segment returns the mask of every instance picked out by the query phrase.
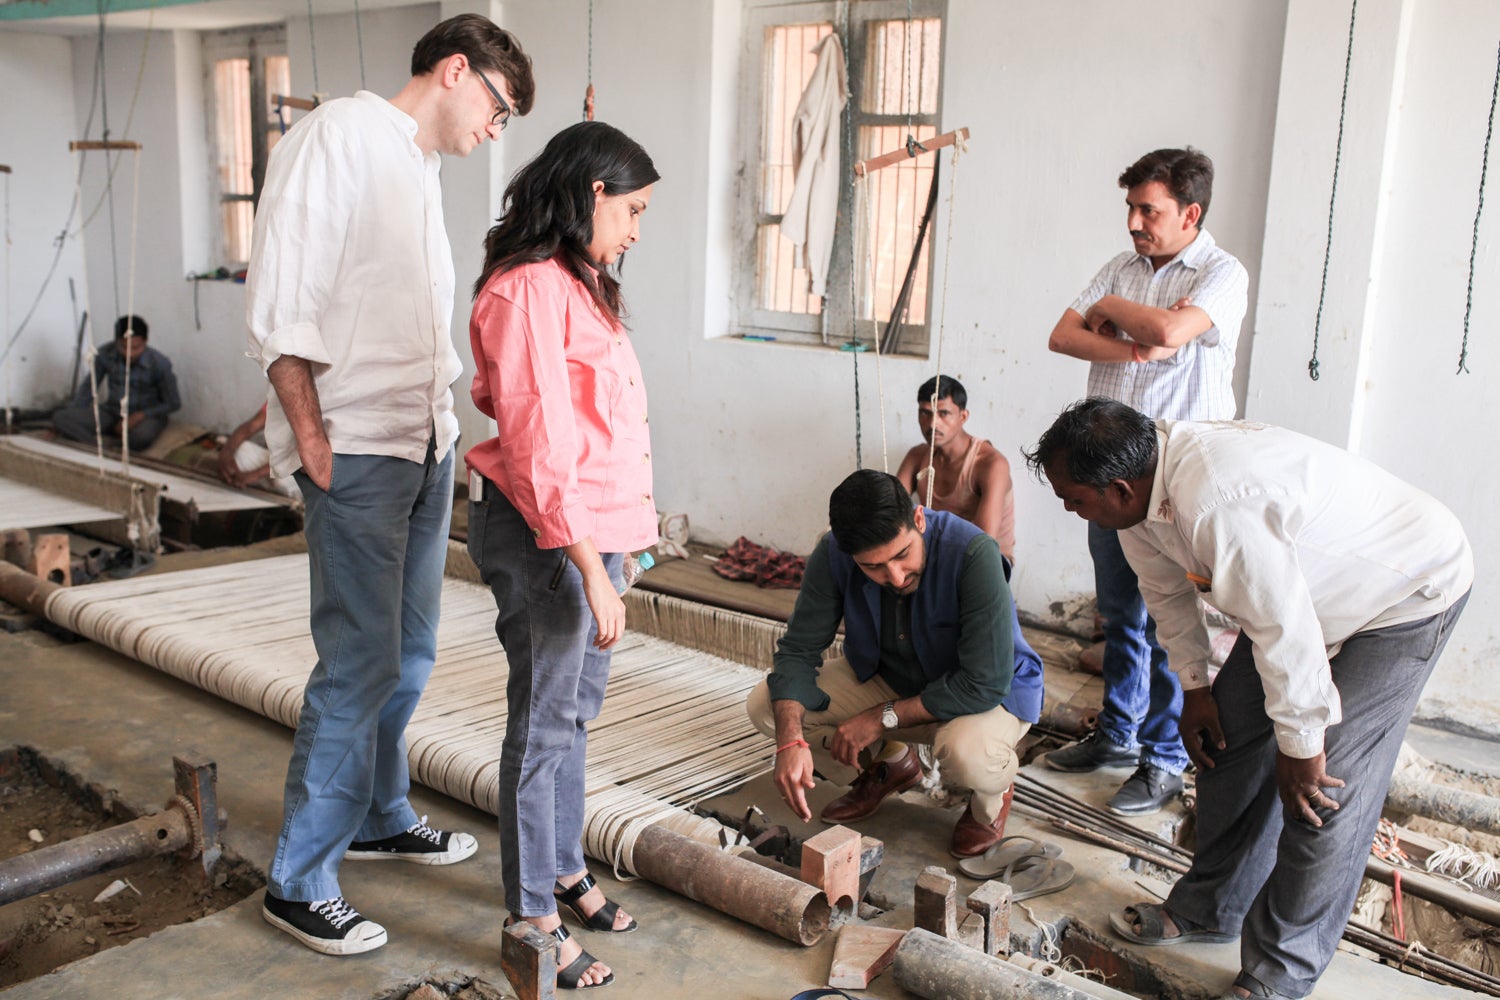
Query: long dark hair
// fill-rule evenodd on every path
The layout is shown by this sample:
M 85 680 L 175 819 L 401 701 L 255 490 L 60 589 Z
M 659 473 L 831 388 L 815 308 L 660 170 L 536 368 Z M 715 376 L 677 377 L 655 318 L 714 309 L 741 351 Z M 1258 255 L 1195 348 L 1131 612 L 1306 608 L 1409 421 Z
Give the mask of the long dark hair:
M 553 136 L 542 151 L 515 174 L 504 193 L 501 216 L 486 235 L 484 267 L 473 291 L 476 296 L 495 273 L 554 258 L 587 288 L 601 311 L 618 323 L 622 311 L 618 279 L 589 259 L 588 247 L 593 237 L 594 181 L 603 181 L 606 196 L 638 191 L 660 179 L 650 157 L 638 143 L 607 123 L 586 121 L 575 124 Z

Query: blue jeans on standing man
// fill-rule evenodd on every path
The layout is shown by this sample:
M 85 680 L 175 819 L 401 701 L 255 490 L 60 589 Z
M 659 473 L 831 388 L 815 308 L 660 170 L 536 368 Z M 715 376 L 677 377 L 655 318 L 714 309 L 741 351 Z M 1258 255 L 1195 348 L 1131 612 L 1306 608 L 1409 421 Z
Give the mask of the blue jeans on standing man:
M 1179 727 L 1183 698 L 1180 682 L 1168 666 L 1165 650 L 1157 643 L 1155 621 L 1148 616 L 1135 573 L 1125 557 L 1116 531 L 1088 524 L 1089 546 L 1094 565 L 1097 608 L 1104 621 L 1105 649 L 1103 660 L 1104 700 L 1098 723 L 1101 733 L 1114 744 L 1128 749 L 1140 745 L 1142 761 L 1173 774 L 1180 774 L 1189 762 L 1180 738 Z
M 305 527 L 311 578 L 311 632 L 319 658 L 306 687 L 285 788 L 284 821 L 269 877 L 269 889 L 282 900 L 308 902 L 340 896 L 337 869 L 350 840 L 377 840 L 405 831 L 419 819 L 407 799 L 410 784 L 404 731 L 434 666 L 440 602 L 452 508 L 453 450 L 438 459 L 431 440 L 423 463 L 385 456 L 334 454 L 329 491 L 320 490 L 301 470 L 295 474 L 306 505 Z
M 502 869 L 507 909 L 519 917 L 545 916 L 557 910 L 552 888 L 558 877 L 583 871 L 584 779 L 588 723 L 597 717 L 603 702 L 612 653 L 592 645 L 598 627 L 584 596 L 581 575 L 562 549 L 540 549 L 523 517 L 495 485 L 485 480 L 482 492 L 469 503 L 468 550 L 497 602 L 496 630 L 508 662 L 508 715 L 500 765 L 498 807 Z M 615 587 L 622 586 L 622 553 L 600 554 Z

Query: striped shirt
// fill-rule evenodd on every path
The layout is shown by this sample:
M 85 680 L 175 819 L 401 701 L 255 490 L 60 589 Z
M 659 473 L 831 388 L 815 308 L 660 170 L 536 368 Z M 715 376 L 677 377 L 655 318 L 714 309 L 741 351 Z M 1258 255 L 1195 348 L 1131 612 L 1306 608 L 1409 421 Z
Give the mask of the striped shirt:
M 1180 348 L 1170 359 L 1144 363 L 1090 363 L 1088 395 L 1108 397 L 1129 405 L 1154 418 L 1194 420 L 1232 420 L 1237 409 L 1232 386 L 1237 339 L 1247 307 L 1248 274 L 1238 260 L 1220 248 L 1205 229 L 1167 265 L 1154 270 L 1150 258 L 1131 252 L 1120 254 L 1104 266 L 1071 307 L 1082 316 L 1103 297 L 1112 294 L 1150 307 L 1167 308 L 1185 297 L 1208 314 L 1215 325 Z

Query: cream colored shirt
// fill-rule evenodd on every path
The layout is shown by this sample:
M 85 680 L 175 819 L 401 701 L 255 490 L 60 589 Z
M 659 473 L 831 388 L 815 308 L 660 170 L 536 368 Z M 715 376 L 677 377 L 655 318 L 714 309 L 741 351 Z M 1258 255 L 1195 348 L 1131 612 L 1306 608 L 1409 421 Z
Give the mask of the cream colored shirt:
M 266 369 L 283 354 L 310 360 L 329 442 L 334 453 L 382 455 L 423 462 L 429 440 L 435 438 L 437 458 L 445 456 L 459 435 L 450 387 L 463 369 L 449 335 L 456 280 L 442 213 L 438 153 L 425 154 L 415 145 L 416 121 L 373 93 L 365 91 L 322 105 L 292 128 L 274 148 L 257 211 L 247 285 L 247 318 L 252 356 Z M 265 433 L 275 476 L 289 475 L 300 467 L 294 436 L 274 391 L 270 392 Z
M 1324 730 L 1342 719 L 1339 693 L 1332 680 L 1328 661 L 1353 634 L 1431 617 L 1446 610 L 1468 591 L 1475 575 L 1471 549 L 1458 519 L 1438 501 L 1373 464 L 1327 443 L 1284 429 L 1246 422 L 1192 422 L 1159 420 L 1158 461 L 1146 521 L 1118 533 L 1171 664 L 1185 689 L 1207 687 L 1210 645 L 1198 594 L 1236 621 L 1250 640 L 1280 750 L 1290 756 L 1306 759 L 1322 751 Z

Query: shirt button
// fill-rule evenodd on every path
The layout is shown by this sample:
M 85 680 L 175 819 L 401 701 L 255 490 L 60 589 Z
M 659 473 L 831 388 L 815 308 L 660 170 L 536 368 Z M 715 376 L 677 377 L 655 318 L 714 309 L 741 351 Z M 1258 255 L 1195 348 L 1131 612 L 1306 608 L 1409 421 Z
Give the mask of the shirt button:
M 642 494 L 642 504 L 646 504 L 650 502 L 651 498 L 650 494 Z
M 645 453 L 642 460 L 644 465 L 650 462 L 650 453 Z
M 532 532 L 535 537 L 539 538 L 542 532 L 538 529 L 532 529 Z
M 643 415 L 643 423 L 648 423 L 649 421 L 649 415 Z
M 630 386 L 635 384 L 635 380 L 633 376 L 629 376 L 629 382 Z

